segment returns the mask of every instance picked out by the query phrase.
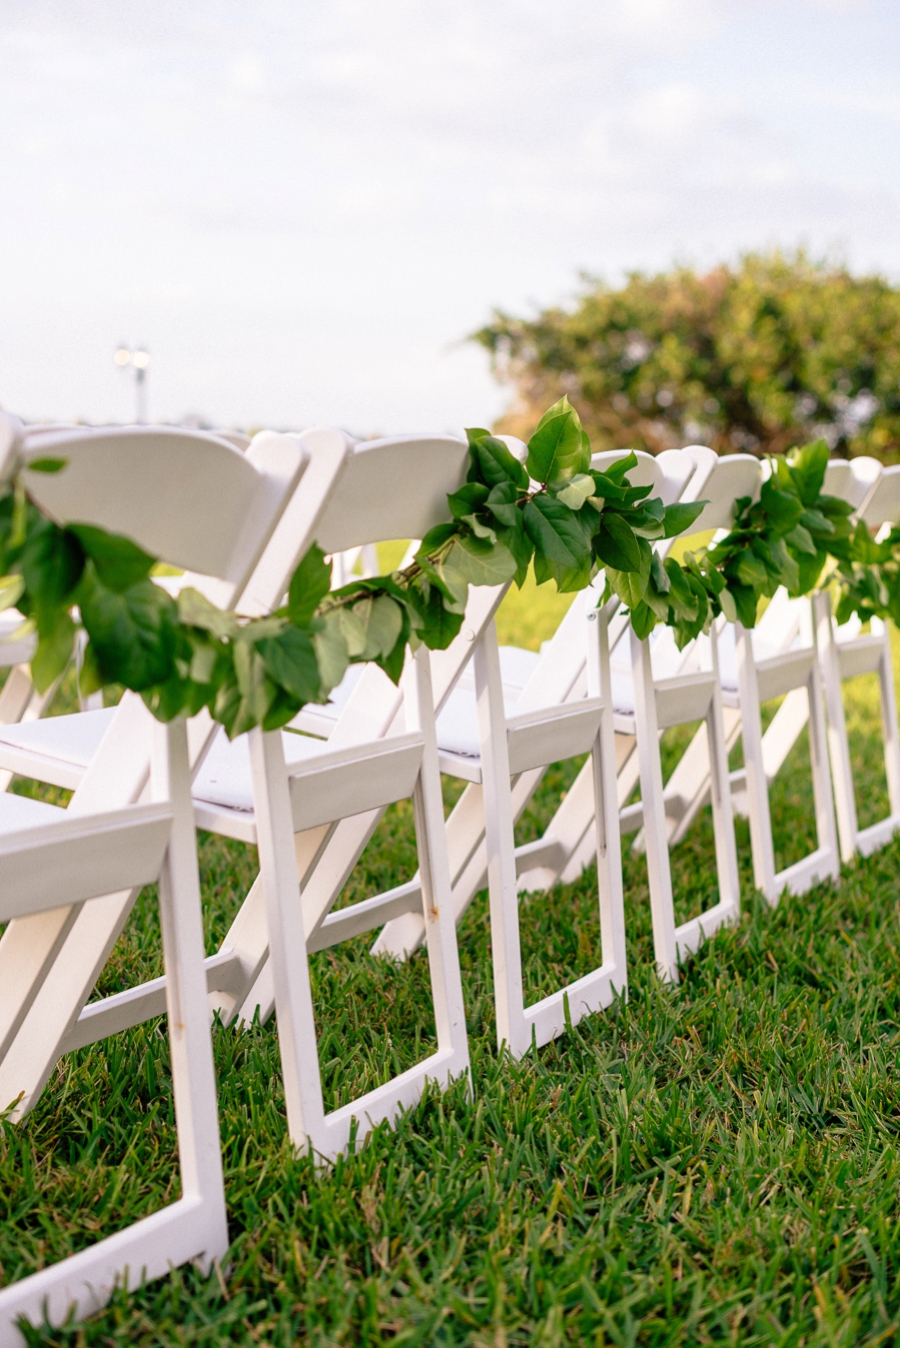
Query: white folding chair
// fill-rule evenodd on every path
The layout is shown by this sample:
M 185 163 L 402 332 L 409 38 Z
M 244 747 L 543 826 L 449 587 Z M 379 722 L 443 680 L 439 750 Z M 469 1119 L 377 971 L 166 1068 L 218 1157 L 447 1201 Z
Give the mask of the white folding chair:
M 487 882 L 484 801 L 477 760 L 479 753 L 473 677 L 464 675 L 438 725 L 442 770 L 470 782 L 448 819 L 447 828 L 456 919 L 460 920 L 474 896 Z M 604 580 L 602 576 L 595 587 L 576 596 L 553 638 L 545 643 L 540 654 L 507 647 L 499 650 L 500 670 L 510 717 L 515 717 L 519 706 L 563 706 L 584 697 L 587 690 L 587 653 L 602 637 L 593 625 Z M 597 839 L 594 817 L 595 778 L 593 757 L 582 768 L 542 838 L 514 849 L 519 891 L 547 890 L 560 879 L 575 879 L 596 855 Z M 668 504 L 679 499 L 690 499 L 696 461 L 678 450 L 655 457 L 638 453 L 638 463 L 629 478 L 636 485 L 648 486 Z M 375 944 L 374 951 L 400 958 L 415 949 L 422 932 L 420 920 L 408 917 L 389 922 Z M 521 817 L 544 775 L 546 764 L 517 773 L 511 787 L 510 806 L 514 823 Z M 609 624 L 609 645 L 614 645 L 627 630 L 628 618 L 615 614 L 616 603 L 603 614 L 603 627 Z M 622 452 L 594 456 L 593 467 L 603 469 Z M 616 733 L 616 762 L 621 780 L 622 737 Z M 637 781 L 636 771 L 625 793 L 626 798 Z M 612 693 L 614 699 L 617 680 L 613 672 Z
M 397 707 L 397 695 L 383 674 L 373 667 L 365 672 L 327 743 L 295 736 L 306 752 L 289 764 L 285 758 L 286 735 L 250 732 L 254 814 L 267 918 L 269 951 L 290 1134 L 297 1145 L 310 1145 L 323 1159 L 332 1159 L 346 1149 L 356 1120 L 360 1135 L 417 1101 L 428 1079 L 442 1083 L 469 1072 L 469 1055 L 454 923 L 452 917 L 429 653 L 423 646 L 407 663 L 402 692 L 404 731 L 371 738 L 365 724 L 379 702 L 378 720 Z M 437 1039 L 436 1051 L 422 1062 L 329 1114 L 324 1107 L 308 967 L 309 952 L 334 942 L 326 910 L 311 911 L 301 884 L 298 859 L 306 860 L 302 840 L 314 830 L 333 830 L 347 817 L 364 817 L 412 795 L 422 883 L 420 907 L 425 925 Z M 352 457 L 319 526 L 319 545 L 330 553 L 345 552 L 350 546 L 420 536 L 446 517 L 446 494 L 461 482 L 469 455 L 463 442 L 434 439 L 363 445 Z M 335 913 L 342 938 L 372 928 L 368 904 L 364 901 Z M 400 501 L 392 483 L 405 482 Z
M 842 859 L 849 861 L 857 850 L 865 856 L 885 845 L 900 827 L 900 743 L 889 630 L 887 624 L 876 617 L 871 620 L 869 634 L 861 634 L 858 617 L 839 628 L 833 619 L 829 593 L 825 589 L 815 596 L 816 637 L 828 712 L 828 740 Z M 890 814 L 865 828 L 859 828 L 842 690 L 842 682 L 869 672 L 878 676 L 883 744 Z M 868 528 L 879 531 L 900 521 L 900 465 L 882 469 L 858 513 Z
M 294 491 L 306 461 L 305 447 L 291 437 L 262 433 L 246 454 L 206 434 L 148 428 L 144 430 L 106 431 L 55 440 L 54 454 L 70 461 L 64 475 L 31 474 L 42 481 L 35 495 L 55 513 L 57 484 L 67 479 L 80 492 L 63 518 L 87 520 L 140 539 L 149 552 L 200 572 L 192 578 L 216 602 L 228 606 L 238 594 L 247 613 L 266 611 L 280 600 L 305 538 L 347 450 L 344 440 L 330 432 L 319 432 L 318 452 L 304 479 L 309 491 Z M 91 1014 L 78 1026 L 89 996 L 139 892 L 134 888 L 94 900 L 79 910 L 65 906 L 41 916 L 10 922 L 0 941 L 0 1099 L 19 1098 L 17 1113 L 24 1114 L 34 1103 L 61 1053 L 165 1011 L 165 976 L 157 981 L 146 1016 L 114 1009 L 100 1033 L 90 1034 Z M 46 719 L 0 731 L 0 768 L 75 790 L 70 809 L 85 795 L 111 808 L 139 801 L 149 773 L 149 740 L 139 749 L 144 706 L 136 695 L 126 694 L 117 708 Z M 217 728 L 205 712 L 190 724 L 192 771 L 196 772 Z M 267 593 L 258 563 L 263 551 L 280 578 L 276 596 Z M 193 521 L 194 549 L 178 537 L 179 548 L 172 547 L 172 531 L 180 527 L 184 513 Z M 131 486 L 130 508 L 101 513 L 112 492 L 123 494 Z M 149 513 L 146 506 L 170 482 L 171 508 Z M 207 979 L 228 978 L 228 961 L 220 960 L 207 969 Z
M 132 698 L 99 749 L 107 770 L 87 775 L 67 810 L 9 793 L 0 795 L 0 921 L 7 924 L 0 947 L 4 948 L 2 1036 L 7 1043 L 35 1005 L 23 983 L 36 963 L 48 966 L 47 949 L 118 892 L 159 880 L 171 1063 L 181 1174 L 182 1198 L 103 1241 L 0 1290 L 0 1344 L 23 1344 L 17 1318 L 61 1323 L 73 1308 L 80 1317 L 102 1306 L 117 1283 L 152 1279 L 193 1258 L 206 1267 L 227 1250 L 228 1242 L 203 952 L 203 937 L 186 727 L 181 718 L 166 726 L 155 722 L 138 698 Z M 91 524 L 122 533 L 156 556 L 227 579 L 239 574 L 258 550 L 304 466 L 302 453 L 294 443 L 279 444 L 264 473 L 227 445 L 212 438 L 152 431 L 57 438 L 54 452 L 67 466 L 55 476 L 25 470 L 23 477 L 32 496 L 59 521 Z M 38 987 L 44 1008 L 66 1002 L 69 991 L 53 967 L 43 967 Z M 0 1106 L 19 1119 L 31 1102 L 27 1087 L 3 1077 Z
M 737 919 L 740 909 L 740 890 L 728 771 L 717 647 L 717 628 L 714 623 L 708 637 L 697 637 L 688 656 L 678 656 L 671 633 L 661 628 L 643 641 L 630 631 L 633 711 L 627 709 L 627 693 L 624 689 L 616 729 L 636 738 L 641 800 L 627 811 L 640 819 L 647 862 L 656 962 L 661 977 L 672 982 L 679 978 L 679 964 L 722 925 Z M 712 907 L 676 927 L 660 745 L 661 731 L 701 720 L 711 769 L 711 797 L 719 899 Z M 731 522 L 734 500 L 758 490 L 759 462 L 750 456 L 737 455 L 713 460 L 707 455 L 694 454 L 700 468 L 693 495 L 708 502 L 688 532 L 693 535 L 719 529 Z
M 666 785 L 666 820 L 672 844 L 681 842 L 699 810 L 708 802 L 710 782 L 708 754 L 702 730 L 688 746 Z M 790 598 L 783 588 L 771 600 L 752 634 L 753 653 L 757 664 L 812 642 L 810 602 L 804 598 Z M 788 692 L 762 737 L 762 751 L 767 780 L 771 785 L 808 721 L 808 700 L 803 687 Z M 831 460 L 827 466 L 823 491 L 847 501 L 857 510 L 869 494 L 882 469 L 879 461 L 862 456 L 851 461 Z M 722 630 L 719 642 L 720 674 L 733 702 L 738 689 L 734 630 L 730 625 Z M 724 706 L 726 749 L 730 753 L 740 739 L 741 715 L 739 706 Z M 747 815 L 746 773 L 743 768 L 731 772 L 732 802 L 736 814 Z M 840 639 L 851 634 L 849 629 L 840 629 Z
M 736 623 L 734 627 L 736 674 L 733 684 L 718 661 L 723 708 L 739 711 L 745 762 L 743 781 L 731 779 L 728 804 L 735 784 L 744 786 L 749 817 L 755 885 L 773 905 L 784 889 L 799 895 L 819 881 L 839 875 L 839 863 L 825 735 L 825 721 L 818 661 L 811 639 L 796 647 L 785 634 L 776 653 L 763 655 L 753 642 L 753 632 Z M 780 871 L 776 871 L 768 789 L 767 761 L 763 746 L 761 704 L 794 691 L 805 701 L 810 725 L 810 745 L 818 846 L 807 856 Z M 734 498 L 759 494 L 762 466 L 750 456 L 729 456 L 717 461 L 702 493 L 714 492 L 716 483 L 735 477 L 714 508 L 712 503 L 692 527 L 695 531 L 730 528 Z M 794 633 L 809 605 L 805 602 L 796 613 L 778 606 L 769 625 L 770 633 L 778 622 Z M 666 818 L 665 791 L 656 825 L 661 835 L 677 841 L 683 834 L 684 810 L 680 811 L 681 825 L 674 828 Z M 722 742 L 715 748 L 727 764 L 728 735 L 724 719 L 720 722 Z M 716 803 L 715 775 L 709 769 L 711 757 L 708 748 L 703 760 Z M 682 783 L 669 781 L 670 813 Z M 726 625 L 723 646 L 727 652 L 730 634 Z

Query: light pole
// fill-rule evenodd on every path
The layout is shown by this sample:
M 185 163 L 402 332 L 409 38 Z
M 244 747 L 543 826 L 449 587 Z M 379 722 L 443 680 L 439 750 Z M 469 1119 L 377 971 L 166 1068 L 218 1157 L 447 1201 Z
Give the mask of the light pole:
M 147 412 L 147 389 L 146 385 L 147 373 L 150 362 L 150 356 L 145 346 L 141 345 L 133 349 L 121 342 L 114 353 L 114 362 L 117 367 L 124 370 L 130 366 L 134 369 L 135 379 L 136 424 L 145 424 Z

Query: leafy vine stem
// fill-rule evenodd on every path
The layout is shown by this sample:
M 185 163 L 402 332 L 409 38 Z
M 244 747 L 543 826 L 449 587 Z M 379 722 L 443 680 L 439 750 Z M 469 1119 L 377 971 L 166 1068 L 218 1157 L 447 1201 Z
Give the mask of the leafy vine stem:
M 838 617 L 900 616 L 900 530 L 876 544 L 861 523 L 851 528 L 849 504 L 821 493 L 829 451 L 823 440 L 802 448 L 791 461 L 774 459 L 758 500 L 737 500 L 733 531 L 711 546 L 662 561 L 651 543 L 684 534 L 699 516 L 705 502 L 668 505 L 629 480 L 637 458 L 625 454 L 604 471 L 591 468 L 591 448 L 576 412 L 565 397 L 548 409 L 528 443 L 524 463 L 486 429 L 470 429 L 468 480 L 448 498 L 448 519 L 427 533 L 409 566 L 385 576 L 361 578 L 333 591 L 331 566 L 317 546 L 310 547 L 291 579 L 285 604 L 269 615 L 252 619 L 219 609 L 192 586 L 173 596 L 151 577 L 156 560 L 127 539 L 86 525 L 62 526 L 39 511 L 16 471 L 0 487 L 0 608 L 18 607 L 24 617 L 17 638 L 32 632 L 38 639 L 31 672 L 38 690 L 49 688 L 71 659 L 79 627 L 87 636 L 80 678 L 85 693 L 116 684 L 139 693 L 160 720 L 207 709 L 232 738 L 258 724 L 269 731 L 288 723 L 305 704 L 325 702 L 352 662 L 374 661 L 397 683 L 409 647 L 446 648 L 461 629 L 469 585 L 523 584 L 531 566 L 538 584 L 553 582 L 562 593 L 583 590 L 604 569 L 607 599 L 619 598 L 641 638 L 661 623 L 673 627 L 679 648 L 708 628 L 719 614 L 752 628 L 762 600 L 784 585 L 792 595 L 808 594 L 832 567 L 841 587 Z M 30 470 L 61 471 L 65 462 L 38 459 Z

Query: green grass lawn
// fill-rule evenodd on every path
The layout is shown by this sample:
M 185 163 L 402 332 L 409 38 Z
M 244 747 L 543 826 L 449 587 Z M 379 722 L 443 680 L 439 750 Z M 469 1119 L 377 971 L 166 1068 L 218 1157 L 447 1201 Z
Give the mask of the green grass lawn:
M 114 1303 L 83 1326 L 33 1336 L 35 1344 L 296 1344 L 649 1345 L 702 1344 L 855 1345 L 893 1342 L 900 1322 L 900 1073 L 900 933 L 897 912 L 900 842 L 842 872 L 841 881 L 769 910 L 752 892 L 747 822 L 737 821 L 745 906 L 740 925 L 721 932 L 688 964 L 680 987 L 664 988 L 654 975 L 645 861 L 626 851 L 625 874 L 631 986 L 629 999 L 515 1065 L 495 1053 L 487 898 L 479 896 L 459 930 L 475 1088 L 433 1092 L 392 1131 L 381 1128 L 361 1151 L 322 1174 L 287 1145 L 274 1025 L 214 1033 L 232 1248 L 223 1267 L 207 1279 L 188 1268 Z M 0 1283 L 8 1282 L 151 1211 L 178 1192 L 164 1025 L 158 1021 L 66 1058 L 24 1126 L 0 1125 Z M 363 939 L 313 958 L 327 1101 L 334 1107 L 428 1052 L 433 1033 L 425 960 L 395 968 L 372 960 Z M 591 871 L 577 884 L 522 901 L 522 932 L 528 993 L 535 997 L 594 966 L 599 936 Z M 210 951 L 215 949 L 256 870 L 252 849 L 203 836 L 200 849 Z M 807 848 L 812 823 L 808 763 L 800 743 L 772 792 L 780 864 Z M 886 803 L 871 680 L 851 688 L 850 726 L 864 823 Z M 410 809 L 392 809 L 352 881 L 355 897 L 395 883 L 415 866 Z M 104 976 L 101 990 L 111 991 L 161 970 L 154 896 L 143 896 Z M 708 811 L 673 857 L 681 918 L 707 903 L 715 883 Z M 533 589 L 513 599 L 501 616 L 501 635 L 537 646 L 558 619 L 562 602 Z M 575 768 L 566 764 L 552 771 L 522 825 L 523 839 L 545 823 Z

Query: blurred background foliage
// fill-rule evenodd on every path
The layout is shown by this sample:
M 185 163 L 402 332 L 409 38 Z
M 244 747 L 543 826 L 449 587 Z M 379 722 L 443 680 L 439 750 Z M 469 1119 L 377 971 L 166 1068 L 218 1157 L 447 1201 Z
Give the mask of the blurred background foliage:
M 515 390 L 511 407 L 495 429 L 528 437 L 544 408 L 566 392 L 590 434 L 594 449 L 632 447 L 654 452 L 699 441 L 721 452 L 778 453 L 823 435 L 840 455 L 871 454 L 887 462 L 900 460 L 900 290 L 878 275 L 855 277 L 842 264 L 812 260 L 805 251 L 745 254 L 735 266 L 721 265 L 703 275 L 685 266 L 652 276 L 634 271 L 617 290 L 588 275 L 572 308 L 548 308 L 530 319 L 499 312 L 472 337 L 490 351 L 495 374 Z

